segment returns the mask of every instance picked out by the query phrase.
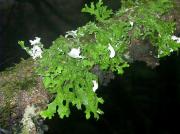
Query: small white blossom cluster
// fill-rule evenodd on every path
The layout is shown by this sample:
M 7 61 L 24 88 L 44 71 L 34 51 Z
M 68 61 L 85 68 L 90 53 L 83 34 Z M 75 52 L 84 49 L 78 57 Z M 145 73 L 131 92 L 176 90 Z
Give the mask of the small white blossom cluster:
M 85 57 L 81 55 L 81 51 L 79 46 L 78 48 L 72 48 L 68 54 L 70 57 L 77 59 L 84 59 Z M 68 38 L 69 36 L 75 38 L 77 37 L 77 30 L 72 31 L 74 30 L 66 32 L 65 38 Z M 112 58 L 115 56 L 115 51 L 113 47 L 112 48 L 111 44 L 108 44 L 108 49 L 110 52 L 109 57 Z M 92 80 L 93 86 L 92 90 L 95 92 L 98 88 L 98 82 L 96 80 Z M 130 22 L 131 26 L 133 26 L 133 22 Z M 60 50 L 59 47 L 58 50 Z
M 69 51 L 68 55 L 73 58 L 78 58 L 76 59 L 81 58 L 82 58 L 82 59 L 86 57 L 80 55 L 81 51 L 80 53 L 80 47 L 78 48 L 72 48 L 70 52 Z M 110 52 L 110 53 L 109 57 L 112 58 L 115 56 L 115 51 L 113 47 L 112 48 L 111 44 L 108 44 L 108 49 Z
M 81 53 L 80 48 L 81 47 L 78 48 L 72 48 L 70 52 L 68 54 L 70 57 L 78 59 L 84 59 L 85 57 L 79 54 Z M 115 51 L 113 47 L 112 48 L 111 44 L 108 44 L 108 49 L 110 52 L 110 53 L 109 57 L 112 58 L 115 56 Z M 95 80 L 91 81 L 93 82 L 93 86 L 92 90 L 95 92 L 98 88 L 98 82 Z
M 72 48 L 70 52 L 68 54 L 70 57 L 75 58 L 85 58 L 79 54 L 82 52 L 80 52 L 80 48 Z
M 78 37 L 77 36 L 77 30 L 73 30 L 71 31 L 67 31 L 65 37 L 66 38 L 70 36 L 74 38 Z
M 172 38 L 171 39 L 177 42 L 178 43 L 180 43 L 180 37 L 178 37 L 174 35 L 170 37 Z
M 35 40 L 29 40 L 29 42 L 30 42 L 32 46 L 38 44 L 39 44 L 41 39 L 39 37 L 35 37 Z
M 31 55 L 29 56 L 32 56 L 33 59 L 42 58 L 42 56 L 43 50 L 42 52 L 43 47 L 40 41 L 40 38 L 39 37 L 35 37 L 35 40 L 31 40 L 29 41 L 33 47 L 32 49 L 27 52 Z

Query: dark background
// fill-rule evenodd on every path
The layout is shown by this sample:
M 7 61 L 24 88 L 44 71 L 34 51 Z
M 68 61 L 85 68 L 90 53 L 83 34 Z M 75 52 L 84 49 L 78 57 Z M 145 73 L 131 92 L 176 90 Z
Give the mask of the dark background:
M 102 96 L 106 102 L 100 106 L 105 114 L 97 121 L 93 119 L 86 120 L 83 112 L 72 108 L 72 112 L 69 118 L 59 119 L 57 116 L 51 120 L 46 120 L 45 124 L 48 124 L 49 128 L 48 134 L 77 134 L 97 134 L 101 133 L 108 134 L 156 134 L 154 133 L 163 134 L 176 134 L 180 133 L 179 124 L 180 88 L 180 57 L 178 53 L 174 53 L 170 56 L 160 60 L 160 66 L 154 69 L 147 67 L 145 63 L 139 62 L 133 63 L 130 68 L 126 69 L 123 76 L 117 76 L 107 87 L 100 87 L 97 91 L 98 96 Z M 46 48 L 50 47 L 51 42 L 56 39 L 59 35 L 63 35 L 67 30 L 74 30 L 78 27 L 83 25 L 91 19 L 87 14 L 82 14 L 80 11 L 84 4 L 90 2 L 90 0 L 13 0 L 0 0 L 0 69 L 1 71 L 8 67 L 12 66 L 20 61 L 20 58 L 28 58 L 28 56 L 17 44 L 18 40 L 25 40 L 27 43 L 29 39 L 34 39 L 35 36 L 41 37 L 42 41 Z M 106 0 L 106 4 L 115 10 L 120 7 L 120 0 Z
M 86 14 L 81 13 L 81 10 L 85 3 L 89 3 L 94 0 L 75 0 L 77 1 L 71 0 L 0 0 L 0 58 L 1 56 L 0 63 L 0 70 L 2 70 L 9 66 L 14 65 L 12 64 L 20 61 L 20 57 L 27 58 L 27 54 L 17 44 L 18 40 L 23 40 L 29 43 L 28 40 L 33 39 L 37 36 L 42 38 L 41 42 L 42 41 L 46 48 L 50 46 L 52 41 L 56 39 L 60 35 L 64 34 L 67 30 L 74 30 L 78 27 L 83 25 L 87 23 L 91 18 Z M 115 0 L 111 1 L 107 0 L 105 3 L 114 9 L 120 8 L 120 0 Z

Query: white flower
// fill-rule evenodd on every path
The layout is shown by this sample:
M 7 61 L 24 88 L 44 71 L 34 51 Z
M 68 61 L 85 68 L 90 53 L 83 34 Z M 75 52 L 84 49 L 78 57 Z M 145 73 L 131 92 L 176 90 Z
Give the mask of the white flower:
M 177 36 L 173 35 L 174 36 L 171 36 L 172 41 L 173 40 L 177 40 L 178 39 Z
M 98 88 L 98 84 L 96 80 L 92 80 L 93 84 L 93 91 L 95 92 Z
M 175 41 L 178 43 L 180 43 L 180 37 L 178 37 Z
M 29 51 L 29 53 L 32 57 L 34 59 L 39 58 L 37 57 L 42 58 L 42 52 L 43 52 L 41 48 L 37 45 L 32 46 L 34 47 Z
M 84 57 L 80 55 L 80 48 L 72 48 L 70 52 L 68 54 L 70 57 L 75 58 L 84 58 Z
M 115 51 L 113 47 L 112 48 L 111 44 L 109 44 L 108 48 L 110 52 L 110 58 L 113 58 L 115 55 Z
M 135 25 L 133 24 L 135 23 L 131 21 L 129 22 L 131 26 Z
M 41 38 L 37 37 L 35 37 L 35 40 L 29 40 L 29 42 L 30 42 L 32 46 L 40 43 Z
M 76 38 L 77 34 L 77 30 L 72 31 L 74 30 L 70 31 L 67 31 L 65 37 L 66 38 L 69 36 L 73 36 L 71 37 Z
M 173 50 L 174 49 L 170 48 L 170 52 L 173 52 Z
M 170 37 L 172 38 L 171 39 L 177 42 L 178 43 L 180 43 L 180 37 L 178 37 L 174 35 Z

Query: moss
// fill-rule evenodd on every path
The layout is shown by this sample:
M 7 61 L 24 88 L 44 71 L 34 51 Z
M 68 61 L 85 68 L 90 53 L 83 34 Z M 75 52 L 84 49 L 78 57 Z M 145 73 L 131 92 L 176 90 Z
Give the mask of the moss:
M 34 64 L 32 60 L 32 59 L 23 60 L 22 58 L 22 61 L 18 64 L 17 64 L 13 67 L 9 68 L 2 72 L 0 72 L 0 112 L 0 116 L 1 120 L 0 121 L 1 127 L 5 127 L 4 128 L 8 126 L 9 125 L 5 123 L 8 123 L 10 119 L 9 119 L 12 112 L 11 112 L 16 103 L 13 98 L 19 93 L 19 91 L 25 90 L 29 92 L 33 91 L 31 89 L 37 84 L 36 81 L 36 77 L 34 73 L 33 72 Z
M 0 84 L 0 92 L 2 92 L 5 97 L 5 98 L 9 98 L 13 97 L 14 93 L 15 93 L 20 90 L 28 90 L 32 88 L 36 84 L 35 80 L 35 76 L 33 72 L 32 74 L 34 66 L 33 65 L 33 61 L 31 59 L 25 60 L 21 59 L 23 60 L 18 64 L 17 64 L 13 67 L 9 68 L 5 71 L 4 72 L 0 72 L 0 79 L 1 83 Z

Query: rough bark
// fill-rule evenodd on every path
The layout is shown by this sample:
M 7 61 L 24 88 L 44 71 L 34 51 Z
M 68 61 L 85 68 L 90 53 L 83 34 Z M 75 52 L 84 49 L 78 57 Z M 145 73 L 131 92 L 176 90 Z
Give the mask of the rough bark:
M 31 106 L 35 107 L 36 111 L 37 112 L 43 108 L 48 102 L 50 98 L 49 94 L 44 89 L 43 85 L 40 78 L 35 75 L 33 71 L 34 69 L 34 64 L 32 60 L 30 59 L 26 59 L 28 60 L 22 60 L 19 64 L 15 65 L 15 67 L 7 69 L 6 71 L 0 73 L 0 121 L 1 127 L 8 129 L 8 131 L 6 132 L 13 133 L 19 133 L 22 131 L 23 125 L 22 118 L 24 118 L 25 109 L 27 110 L 28 107 Z M 38 126 L 39 118 L 36 122 L 37 126 L 33 126 L 36 128 L 33 128 L 28 132 L 33 134 L 37 133 L 37 130 L 40 131 L 40 126 Z M 0 134 L 2 131 L 4 130 L 0 130 Z

